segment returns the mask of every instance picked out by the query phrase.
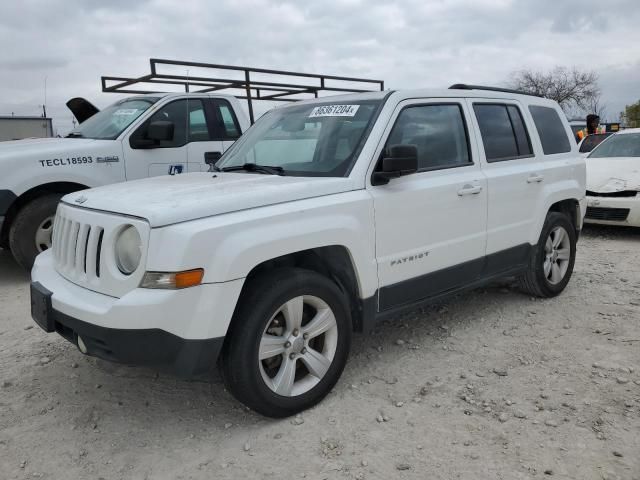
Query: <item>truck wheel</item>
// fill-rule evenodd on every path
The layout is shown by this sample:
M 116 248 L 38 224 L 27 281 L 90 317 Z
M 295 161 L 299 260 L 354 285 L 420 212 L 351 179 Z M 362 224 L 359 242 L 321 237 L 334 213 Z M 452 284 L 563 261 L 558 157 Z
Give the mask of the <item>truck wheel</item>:
M 12 223 L 9 233 L 9 241 L 10 249 L 16 261 L 24 268 L 30 270 L 33 265 L 36 256 L 43 251 L 51 247 L 53 227 L 53 222 L 58 202 L 62 196 L 61 194 L 49 194 L 34 199 L 20 209 Z
M 286 417 L 313 406 L 325 397 L 337 382 L 346 364 L 351 342 L 351 319 L 345 296 L 334 282 L 312 271 L 292 268 L 279 270 L 255 280 L 245 286 L 233 319 L 221 358 L 221 372 L 228 390 L 241 402 L 262 415 L 273 417 Z
M 531 259 L 528 272 L 519 278 L 521 288 L 529 294 L 540 297 L 554 297 L 563 291 L 571 277 L 575 261 L 576 251 L 576 237 L 575 228 L 567 216 L 561 213 L 551 212 L 547 216 L 540 238 Z

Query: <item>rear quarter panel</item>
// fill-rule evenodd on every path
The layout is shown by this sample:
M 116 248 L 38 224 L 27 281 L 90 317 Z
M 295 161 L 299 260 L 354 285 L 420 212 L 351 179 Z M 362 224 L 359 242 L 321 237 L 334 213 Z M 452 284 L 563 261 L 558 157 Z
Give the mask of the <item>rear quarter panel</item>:
M 538 198 L 535 206 L 537 219 L 530 233 L 530 244 L 537 244 L 547 213 L 553 204 L 568 199 L 576 199 L 580 204 L 582 217 L 585 213 L 586 183 L 586 166 L 584 157 L 579 153 L 577 144 L 574 139 L 573 133 L 564 113 L 555 101 L 540 99 L 534 99 L 524 107 L 524 113 L 533 146 L 539 165 L 540 174 L 545 177 L 542 184 L 543 192 Z M 548 155 L 544 154 L 539 134 L 529 110 L 529 105 L 536 105 L 553 108 L 558 114 L 561 120 L 571 148 L 569 152 Z

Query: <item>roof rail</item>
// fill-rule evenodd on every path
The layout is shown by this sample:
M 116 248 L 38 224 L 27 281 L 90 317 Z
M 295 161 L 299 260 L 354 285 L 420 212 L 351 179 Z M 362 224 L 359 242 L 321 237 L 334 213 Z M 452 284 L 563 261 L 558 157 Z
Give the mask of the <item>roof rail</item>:
M 384 90 L 384 81 L 360 78 L 304 73 L 237 66 L 150 58 L 150 73 L 137 78 L 106 76 L 101 76 L 102 91 L 107 92 L 141 94 L 162 92 L 149 90 L 133 89 L 129 87 L 145 84 L 182 85 L 186 92 L 202 93 L 226 90 L 240 90 L 244 93 L 235 96 L 240 99 L 247 99 L 250 122 L 254 124 L 253 100 L 288 101 L 302 100 L 293 96 L 301 94 L 310 94 L 317 98 L 320 91 L 358 93 L 362 92 Z M 222 71 L 225 78 L 218 76 L 196 76 L 188 75 L 190 69 L 210 69 L 218 72 Z M 185 67 L 187 75 L 180 75 L 173 73 L 158 73 L 158 66 Z M 296 83 L 288 83 L 265 79 L 265 75 L 275 77 L 295 78 Z M 375 89 L 361 85 L 356 88 L 343 83 L 375 85 Z M 197 90 L 190 89 L 198 86 Z
M 475 85 L 463 84 L 454 84 L 449 87 L 449 89 L 466 90 L 483 90 L 515 94 L 533 96 L 537 97 L 541 97 L 541 95 L 530 93 L 523 91 L 519 90 L 496 87 Z

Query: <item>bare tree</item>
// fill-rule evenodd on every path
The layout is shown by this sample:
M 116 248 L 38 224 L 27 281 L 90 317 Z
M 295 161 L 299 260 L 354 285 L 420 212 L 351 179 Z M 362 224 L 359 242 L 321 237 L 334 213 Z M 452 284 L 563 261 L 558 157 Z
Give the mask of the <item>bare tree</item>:
M 557 101 L 566 112 L 578 110 L 585 111 L 594 106 L 602 107 L 599 102 L 600 94 L 600 89 L 598 85 L 598 75 L 592 71 L 582 71 L 575 68 L 570 69 L 559 66 L 548 72 L 540 72 L 527 69 L 514 72 L 511 77 L 510 86 L 515 89 L 520 90 Z
M 591 113 L 595 114 L 599 116 L 601 122 L 605 122 L 607 119 L 607 111 L 606 104 L 603 103 L 600 95 L 598 94 L 590 99 L 587 103 L 587 106 L 584 113 Z

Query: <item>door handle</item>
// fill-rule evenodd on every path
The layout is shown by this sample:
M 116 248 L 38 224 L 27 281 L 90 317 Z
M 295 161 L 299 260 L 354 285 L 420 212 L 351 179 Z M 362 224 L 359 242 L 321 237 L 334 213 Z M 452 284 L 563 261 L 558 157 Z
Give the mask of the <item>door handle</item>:
M 457 192 L 458 196 L 471 195 L 479 194 L 482 190 L 482 186 L 476 185 L 466 184 Z
M 527 183 L 539 183 L 543 181 L 544 177 L 543 175 L 537 174 L 531 174 L 527 179 Z

